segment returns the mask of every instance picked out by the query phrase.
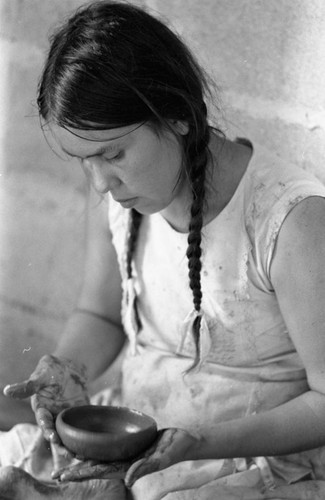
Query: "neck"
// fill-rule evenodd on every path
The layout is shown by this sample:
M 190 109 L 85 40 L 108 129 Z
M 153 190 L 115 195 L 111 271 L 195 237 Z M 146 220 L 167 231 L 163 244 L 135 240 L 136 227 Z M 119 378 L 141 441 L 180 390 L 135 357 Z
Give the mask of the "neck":
M 248 146 L 224 139 L 212 133 L 209 145 L 211 154 L 207 164 L 206 189 L 206 199 L 203 225 L 207 224 L 221 213 L 232 198 L 237 188 L 239 183 L 247 168 L 252 152 Z M 184 174 L 184 178 L 181 180 L 179 190 L 172 203 L 160 213 L 177 232 L 187 233 L 190 221 L 190 212 L 192 201 L 192 195 L 190 186 L 188 180 Z
M 160 212 L 160 213 L 170 225 L 173 229 L 179 232 L 183 233 L 187 233 L 190 221 L 190 212 L 192 201 L 192 195 L 190 186 L 187 178 L 182 178 L 176 195 L 174 199 L 169 206 Z

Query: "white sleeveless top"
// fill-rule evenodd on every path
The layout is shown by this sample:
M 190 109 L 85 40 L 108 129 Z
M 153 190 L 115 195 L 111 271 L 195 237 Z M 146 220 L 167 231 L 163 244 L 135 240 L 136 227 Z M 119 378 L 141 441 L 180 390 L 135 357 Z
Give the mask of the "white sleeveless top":
M 277 236 L 283 222 L 290 210 L 302 200 L 311 196 L 325 196 L 325 186 L 310 174 L 278 158 L 256 144 L 248 167 L 229 203 L 219 215 L 202 229 L 202 262 L 201 281 L 203 297 L 202 307 L 207 319 L 211 340 L 211 347 L 207 361 L 197 370 L 183 376 L 195 358 L 195 345 L 190 331 L 184 334 L 184 320 L 193 307 L 186 256 L 187 236 L 174 230 L 159 213 L 143 217 L 136 249 L 134 279 L 142 328 L 137 337 L 137 355 L 127 351 L 122 370 L 122 403 L 150 414 L 157 420 L 159 427 L 179 427 L 209 438 L 218 422 L 266 411 L 308 390 L 305 370 L 288 333 L 279 309 L 270 278 L 270 268 Z M 125 261 L 126 241 L 129 212 L 109 198 L 109 221 L 125 287 L 126 283 Z M 128 307 L 124 304 L 122 308 L 123 318 Z

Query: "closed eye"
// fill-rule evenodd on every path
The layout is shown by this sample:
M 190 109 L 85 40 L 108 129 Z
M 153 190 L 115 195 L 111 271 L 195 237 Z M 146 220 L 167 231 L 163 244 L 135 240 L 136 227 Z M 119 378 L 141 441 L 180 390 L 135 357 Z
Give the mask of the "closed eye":
M 100 155 L 96 155 L 83 158 L 81 157 L 73 156 L 78 159 L 81 164 L 83 164 L 85 160 L 91 161 L 91 158 L 94 158 L 99 157 L 108 162 L 112 162 L 116 161 L 120 159 L 124 156 L 124 152 L 122 151 L 112 156 L 108 157 L 108 153 L 107 156 L 103 153 Z
M 113 156 L 108 157 L 108 156 L 103 155 L 103 158 L 107 160 L 107 161 L 111 161 L 118 160 L 122 158 L 124 153 L 122 152 L 124 151 L 121 151 L 119 152 L 112 157 Z

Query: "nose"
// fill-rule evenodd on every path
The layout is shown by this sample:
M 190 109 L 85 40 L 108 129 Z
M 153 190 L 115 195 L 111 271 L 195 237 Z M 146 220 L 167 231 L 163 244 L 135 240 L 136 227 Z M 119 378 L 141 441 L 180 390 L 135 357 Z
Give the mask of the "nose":
M 117 187 L 121 182 L 114 176 L 110 170 L 110 168 L 104 160 L 98 157 L 93 157 L 90 159 L 82 159 L 82 165 L 93 186 L 98 193 L 104 194 L 112 190 Z

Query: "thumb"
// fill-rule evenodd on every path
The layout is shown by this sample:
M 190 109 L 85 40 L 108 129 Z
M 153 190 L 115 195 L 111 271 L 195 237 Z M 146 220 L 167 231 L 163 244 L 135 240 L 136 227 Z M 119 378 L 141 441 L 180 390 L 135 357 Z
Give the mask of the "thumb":
M 143 476 L 160 470 L 160 464 L 159 460 L 148 457 L 149 458 L 144 458 L 137 461 L 133 464 L 131 466 L 127 471 L 125 478 L 125 484 L 127 488 L 131 488 L 135 482 Z
M 4 387 L 3 392 L 4 395 L 15 399 L 24 399 L 30 397 L 38 391 L 39 385 L 37 382 L 29 379 L 25 380 L 25 381 L 18 383 L 8 385 Z

